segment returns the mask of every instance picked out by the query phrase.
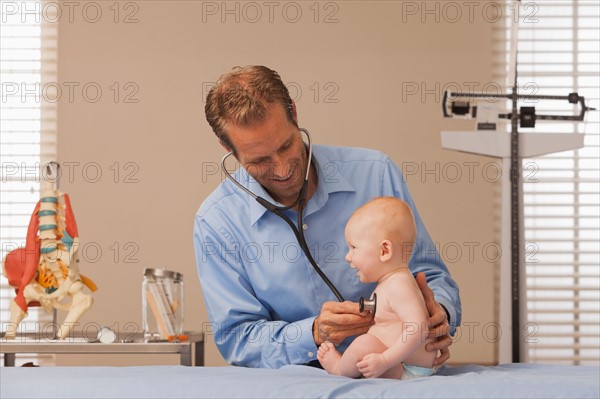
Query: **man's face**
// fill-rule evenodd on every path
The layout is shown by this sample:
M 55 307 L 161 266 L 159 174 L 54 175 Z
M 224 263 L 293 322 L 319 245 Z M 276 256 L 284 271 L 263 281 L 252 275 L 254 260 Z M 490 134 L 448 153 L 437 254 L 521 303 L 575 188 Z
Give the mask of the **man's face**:
M 232 125 L 228 126 L 227 131 L 228 136 L 235 149 L 236 158 L 254 179 L 263 186 L 275 200 L 285 205 L 290 205 L 295 201 L 303 185 L 307 164 L 307 155 L 300 131 L 294 124 L 289 121 L 283 107 L 278 103 L 274 103 L 268 109 L 268 114 L 263 122 L 244 127 Z

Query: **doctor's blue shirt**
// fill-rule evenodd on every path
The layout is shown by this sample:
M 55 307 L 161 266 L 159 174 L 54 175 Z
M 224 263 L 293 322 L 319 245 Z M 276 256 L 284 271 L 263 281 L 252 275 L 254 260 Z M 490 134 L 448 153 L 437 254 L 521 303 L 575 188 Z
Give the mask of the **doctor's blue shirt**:
M 201 205 L 195 218 L 194 243 L 198 272 L 215 342 L 226 361 L 233 365 L 274 368 L 290 364 L 304 364 L 316 359 L 317 348 L 313 340 L 312 325 L 324 302 L 338 300 L 311 266 L 286 222 L 266 209 L 230 181 L 226 179 Z M 369 299 L 376 284 L 362 284 L 344 259 L 348 249 L 344 235 L 345 225 L 352 213 L 371 199 L 381 196 L 393 196 L 404 200 L 411 207 L 417 228 L 417 239 L 409 265 L 413 274 L 424 272 L 437 300 L 448 312 L 452 331 L 460 324 L 461 308 L 458 288 L 435 247 L 416 209 L 401 171 L 385 154 L 374 150 L 313 145 L 313 167 L 317 168 L 318 179 L 317 190 L 306 204 L 302 226 L 311 255 L 346 300 L 357 302 L 361 296 Z M 241 168 L 233 176 L 257 195 L 274 202 L 264 189 Z M 291 210 L 284 212 L 296 224 L 297 212 Z

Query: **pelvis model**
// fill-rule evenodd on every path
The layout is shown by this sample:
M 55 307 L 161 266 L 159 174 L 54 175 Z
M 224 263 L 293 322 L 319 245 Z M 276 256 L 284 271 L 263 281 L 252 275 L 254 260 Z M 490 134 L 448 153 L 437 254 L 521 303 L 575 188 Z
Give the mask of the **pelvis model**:
M 57 339 L 67 338 L 71 330 L 86 310 L 90 308 L 93 302 L 92 295 L 84 292 L 84 286 L 95 292 L 96 286 L 92 281 L 79 273 L 77 254 L 79 243 L 77 226 L 70 200 L 68 194 L 61 193 L 56 189 L 58 179 L 49 179 L 47 172 L 41 184 L 40 199 L 33 212 L 29 223 L 25 247 L 16 249 L 7 254 L 3 263 L 5 275 L 8 279 L 9 285 L 15 288 L 16 296 L 10 303 L 10 326 L 6 329 L 5 338 L 10 339 L 15 337 L 18 326 L 27 315 L 28 306 L 41 306 L 50 313 L 54 309 L 66 310 L 68 313 L 57 332 Z M 60 167 L 55 163 L 46 165 L 51 174 L 56 172 L 56 177 L 60 177 Z

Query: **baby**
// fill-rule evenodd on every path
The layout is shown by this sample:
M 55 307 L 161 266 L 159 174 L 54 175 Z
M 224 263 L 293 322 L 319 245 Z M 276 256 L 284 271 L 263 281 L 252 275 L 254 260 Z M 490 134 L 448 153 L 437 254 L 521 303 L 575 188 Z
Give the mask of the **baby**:
M 421 292 L 408 266 L 416 236 L 415 223 L 409 206 L 401 200 L 391 197 L 375 198 L 354 212 L 346 226 L 345 235 L 349 250 L 345 258 L 363 283 L 376 282 L 377 306 L 374 318 L 375 323 L 367 333 L 356 338 L 343 354 L 339 353 L 331 342 L 324 342 L 318 349 L 318 359 L 325 370 L 332 374 L 355 377 L 378 377 L 400 379 L 409 379 L 433 374 L 432 366 L 437 353 L 425 351 L 427 330 L 426 323 L 428 312 Z

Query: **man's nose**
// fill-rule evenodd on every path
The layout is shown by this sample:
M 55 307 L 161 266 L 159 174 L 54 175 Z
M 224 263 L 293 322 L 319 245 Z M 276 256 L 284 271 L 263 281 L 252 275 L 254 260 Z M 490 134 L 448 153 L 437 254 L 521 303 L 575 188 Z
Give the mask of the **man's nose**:
M 291 166 L 287 160 L 283 157 L 278 155 L 273 157 L 270 165 L 270 169 L 269 174 L 273 177 L 279 178 L 283 178 L 287 177 L 290 171 Z

